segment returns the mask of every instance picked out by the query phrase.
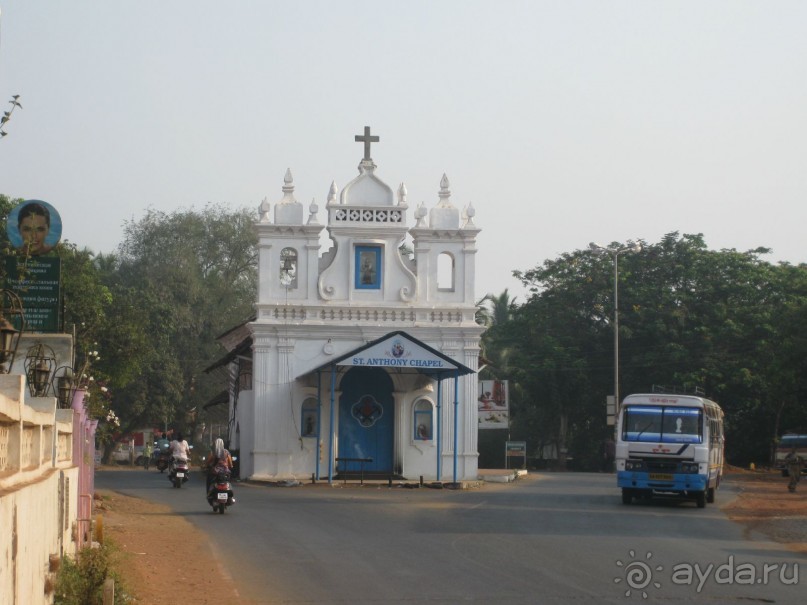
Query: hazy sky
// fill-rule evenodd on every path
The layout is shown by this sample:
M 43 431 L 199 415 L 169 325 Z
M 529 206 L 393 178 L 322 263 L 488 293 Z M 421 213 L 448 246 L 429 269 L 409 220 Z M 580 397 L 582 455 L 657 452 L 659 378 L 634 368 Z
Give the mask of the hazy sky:
M 64 238 L 97 251 L 112 252 L 120 241 L 124 222 L 141 219 L 146 209 L 201 208 L 209 202 L 256 209 L 263 198 L 278 202 L 286 168 L 292 168 L 298 201 L 324 204 L 332 179 L 340 188 L 356 176 L 363 149 L 353 139 L 367 124 L 382 140 L 371 149 L 378 175 L 394 189 L 403 181 L 409 192 L 411 227 L 415 205 L 435 206 L 442 173 L 449 177 L 454 205 L 473 203 L 480 232 L 476 293 L 523 292 L 511 273 L 589 244 L 640 239 L 655 243 L 667 232 L 703 233 L 710 249 L 772 247 L 771 261 L 806 262 L 807 198 L 807 2 L 770 1 L 449 1 L 228 1 L 0 0 L 0 105 L 18 93 L 24 109 L 15 111 L 0 144 L 0 194 L 49 202 L 61 212 Z

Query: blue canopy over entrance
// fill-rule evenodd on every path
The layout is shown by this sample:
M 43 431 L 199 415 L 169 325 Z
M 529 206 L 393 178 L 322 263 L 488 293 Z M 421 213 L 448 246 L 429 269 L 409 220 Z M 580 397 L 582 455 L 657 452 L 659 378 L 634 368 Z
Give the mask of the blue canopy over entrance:
M 458 376 L 474 373 L 472 369 L 456 361 L 403 331 L 395 331 L 346 353 L 296 378 L 299 379 L 315 372 L 318 378 L 318 414 L 321 414 L 321 378 L 323 373 L 330 372 L 331 380 L 329 439 L 329 460 L 328 479 L 330 484 L 333 480 L 336 378 L 338 373 L 359 367 L 379 367 L 395 373 L 417 373 L 429 376 L 438 381 L 437 398 L 438 413 L 436 474 L 438 482 L 441 477 L 441 446 L 442 432 L 440 411 L 442 403 L 440 385 L 445 378 L 454 378 L 454 407 L 453 482 L 457 481 L 458 413 Z M 318 443 L 321 437 L 321 422 L 317 421 Z M 319 477 L 319 457 L 315 474 Z

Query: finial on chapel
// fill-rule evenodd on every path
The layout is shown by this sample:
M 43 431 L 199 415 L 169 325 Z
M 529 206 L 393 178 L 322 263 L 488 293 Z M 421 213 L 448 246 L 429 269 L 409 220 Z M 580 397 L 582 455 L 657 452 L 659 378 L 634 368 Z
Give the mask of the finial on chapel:
M 450 198 L 451 194 L 450 189 L 449 190 L 450 185 L 449 181 L 445 173 L 444 173 L 440 182 L 440 190 L 438 194 L 440 199 L 438 206 L 444 207 L 451 206 Z
M 271 222 L 270 217 L 270 204 L 267 198 L 268 197 L 264 197 L 259 207 L 259 222 Z
M 295 203 L 296 201 L 293 194 L 294 190 L 293 178 L 289 167 L 285 173 L 284 180 L 284 184 L 282 188 L 283 193 L 283 197 L 279 204 Z
M 398 205 L 406 205 L 407 190 L 403 182 L 401 182 L 398 191 Z
M 425 206 L 424 202 L 421 202 L 417 208 L 415 212 L 416 223 L 415 228 L 426 228 L 425 217 L 427 216 L 428 212 Z
M 463 228 L 475 227 L 473 219 L 475 215 L 475 209 L 470 201 L 465 209 L 463 214 L 465 219 L 463 226 Z
M 315 198 L 312 198 L 312 201 L 309 207 L 309 211 L 310 215 L 307 224 L 314 225 L 318 224 L 317 215 L 319 209 L 317 204 Z
M 326 205 L 330 205 L 338 203 L 337 200 L 338 188 L 333 180 L 330 186 L 328 195 Z

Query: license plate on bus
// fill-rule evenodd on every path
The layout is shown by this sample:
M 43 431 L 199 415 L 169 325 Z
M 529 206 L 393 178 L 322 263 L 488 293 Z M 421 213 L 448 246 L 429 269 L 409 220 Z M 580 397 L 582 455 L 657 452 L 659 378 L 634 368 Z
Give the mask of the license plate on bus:
M 226 493 L 218 493 L 217 495 L 217 499 L 222 501 L 226 501 L 228 498 L 228 494 Z
M 673 475 L 666 473 L 650 473 L 649 478 L 650 480 L 665 481 L 673 481 Z

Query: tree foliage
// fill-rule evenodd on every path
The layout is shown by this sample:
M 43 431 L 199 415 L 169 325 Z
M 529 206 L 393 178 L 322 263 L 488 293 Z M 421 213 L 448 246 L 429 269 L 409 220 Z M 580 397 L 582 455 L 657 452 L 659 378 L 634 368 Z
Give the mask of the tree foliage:
M 787 428 L 807 427 L 807 374 L 803 371 L 807 354 L 807 296 L 807 265 L 771 264 L 761 259 L 767 249 L 709 251 L 701 235 L 669 234 L 656 244 L 643 243 L 642 251 L 619 256 L 620 395 L 651 390 L 654 385 L 672 385 L 692 391 L 697 386 L 723 405 L 726 415 L 729 459 L 739 463 L 767 460 L 772 438 Z M 515 275 L 531 290 L 529 299 L 515 309 L 511 320 L 490 330 L 495 333 L 486 337 L 510 347 L 510 366 L 506 376 L 519 385 L 513 402 L 514 432 L 536 445 L 549 442 L 566 446 L 581 466 L 594 466 L 601 440 L 612 430 L 605 426 L 605 396 L 613 393 L 614 285 L 613 257 L 593 254 L 590 250 L 577 250 Z
M 141 332 L 148 335 L 148 342 L 142 342 L 143 354 L 138 358 L 140 379 L 129 383 L 121 394 L 128 408 L 136 413 L 139 422 L 170 422 L 189 430 L 198 419 L 198 412 L 220 386 L 201 371 L 221 354 L 215 338 L 232 326 L 245 320 L 251 315 L 257 287 L 257 250 L 253 214 L 246 210 L 233 212 L 219 206 L 207 206 L 202 211 L 184 210 L 168 213 L 151 210 L 140 220 L 126 224 L 124 240 L 120 246 L 116 277 L 120 306 L 117 311 L 122 319 L 132 313 L 139 318 Z M 127 337 L 137 340 L 137 334 L 128 333 Z M 128 355 L 124 347 L 119 353 Z
M 201 371 L 221 354 L 215 337 L 251 316 L 256 293 L 256 241 L 252 212 L 210 205 L 200 210 L 184 210 L 168 213 L 149 210 L 142 219 L 127 223 L 123 240 L 116 254 L 97 254 L 64 241 L 49 254 L 61 257 L 65 331 L 76 333 L 76 364 L 89 388 L 88 399 L 91 414 L 103 420 L 112 409 L 121 424 L 101 422 L 98 430 L 110 453 L 114 437 L 143 427 L 170 425 L 190 432 L 199 418 L 199 411 L 221 386 Z M 4 219 L 19 202 L 0 195 L 0 214 Z M 3 228 L 0 241 L 6 255 L 13 254 Z
M 511 351 L 506 340 L 502 340 L 499 336 L 501 331 L 497 329 L 507 323 L 512 317 L 516 304 L 515 299 L 510 296 L 509 292 L 506 288 L 500 295 L 488 294 L 477 302 L 476 322 L 488 328 L 482 337 L 482 354 L 490 365 L 489 369 L 483 370 L 484 377 L 496 378 L 499 374 L 506 374 L 508 370 L 508 360 Z
M 7 222 L 7 218 L 11 211 L 24 200 L 19 198 L 13 199 L 0 193 L 0 253 L 5 261 L 5 257 L 17 256 L 17 252 L 12 246 L 8 237 Z M 6 265 L 3 261 L 0 265 L 0 281 L 4 281 L 6 273 Z

